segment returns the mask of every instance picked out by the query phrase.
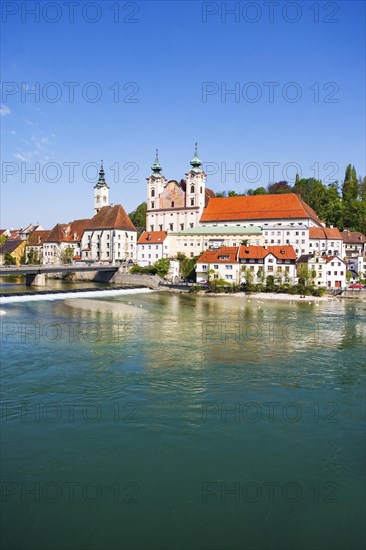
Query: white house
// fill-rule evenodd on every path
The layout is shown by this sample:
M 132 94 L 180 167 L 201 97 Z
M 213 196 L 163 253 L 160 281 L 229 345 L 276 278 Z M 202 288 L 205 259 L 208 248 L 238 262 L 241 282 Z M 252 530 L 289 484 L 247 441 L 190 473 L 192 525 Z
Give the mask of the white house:
M 309 227 L 309 248 L 307 253 L 314 254 L 321 253 L 319 254 L 334 255 L 343 258 L 344 254 L 343 243 L 343 239 L 342 235 L 338 229 L 332 226 L 330 227 Z
M 121 205 L 111 205 L 100 208 L 94 217 L 89 220 L 85 227 L 81 243 L 81 259 L 84 261 L 118 262 L 131 260 L 136 262 L 137 254 L 137 231 L 124 209 Z
M 196 282 L 205 282 L 211 279 L 222 279 L 230 283 L 239 283 L 239 268 L 238 253 L 239 247 L 221 247 L 220 249 L 203 252 L 200 257 L 199 257 L 195 267 L 196 273 Z
M 241 269 L 242 277 L 245 281 L 245 269 L 248 269 L 254 273 L 253 283 L 265 281 L 266 277 L 270 275 L 274 276 L 277 281 L 283 283 L 294 283 L 296 275 L 296 253 L 292 245 L 277 246 L 240 246 L 238 257 Z
M 273 275 L 278 282 L 294 282 L 296 274 L 296 255 L 292 246 L 252 246 L 242 245 L 239 247 L 222 247 L 218 250 L 206 251 L 199 258 L 196 265 L 196 278 L 197 282 L 206 282 L 208 278 L 217 279 L 223 279 L 231 283 L 241 283 L 245 282 L 247 278 L 246 273 L 248 270 L 253 273 L 252 282 L 257 283 L 264 281 L 268 275 Z
M 300 257 L 297 262 L 298 270 L 298 275 L 302 265 L 306 265 L 310 276 L 310 280 L 313 280 L 316 286 L 330 288 L 344 288 L 346 285 L 346 273 L 347 267 L 346 263 L 342 258 L 333 255 L 331 256 L 322 255 L 316 254 L 318 255 L 305 255 Z M 315 273 L 315 277 L 312 277 L 312 273 Z
M 144 231 L 137 242 L 137 264 L 143 267 L 151 265 L 160 259 L 169 257 L 169 252 L 168 247 L 169 237 L 167 231 L 156 231 L 154 232 Z
M 361 256 L 366 254 L 366 236 L 359 232 L 354 232 L 347 230 L 341 232 L 343 238 L 344 244 L 344 253 L 347 258 L 352 257 L 356 257 Z

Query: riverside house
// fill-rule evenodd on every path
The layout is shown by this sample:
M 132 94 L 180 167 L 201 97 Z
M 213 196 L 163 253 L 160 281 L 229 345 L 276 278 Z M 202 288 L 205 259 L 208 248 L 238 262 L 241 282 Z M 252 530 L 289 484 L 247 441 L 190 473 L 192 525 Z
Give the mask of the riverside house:
M 296 276 L 296 254 L 293 247 L 289 245 L 281 246 L 253 246 L 242 245 L 237 247 L 222 247 L 217 250 L 203 252 L 199 258 L 196 265 L 196 278 L 197 282 L 205 282 L 211 279 L 222 279 L 230 283 L 240 284 L 246 281 L 246 270 L 253 272 L 252 283 L 258 283 L 264 281 L 268 275 L 274 276 L 278 282 L 286 282 L 293 283 Z

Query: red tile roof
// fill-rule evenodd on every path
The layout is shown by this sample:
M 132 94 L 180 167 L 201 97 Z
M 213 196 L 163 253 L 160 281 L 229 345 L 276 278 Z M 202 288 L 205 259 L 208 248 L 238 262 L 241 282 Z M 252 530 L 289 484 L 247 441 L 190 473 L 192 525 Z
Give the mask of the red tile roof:
M 32 232 L 29 236 L 27 240 L 27 246 L 34 246 L 43 245 L 43 242 L 48 239 L 49 236 L 51 232 L 50 230 L 37 230 Z
M 338 228 L 316 227 L 310 227 L 309 230 L 309 238 L 312 239 L 318 239 L 329 240 L 331 239 L 336 240 L 343 240 L 342 234 L 340 232 Z
M 84 231 L 86 227 L 90 221 L 89 219 L 82 219 L 80 220 L 75 220 L 66 224 L 58 224 L 50 231 L 48 237 L 44 238 L 44 242 L 80 242 Z
M 138 244 L 155 244 L 162 243 L 165 239 L 167 236 L 167 231 L 158 231 L 150 232 L 144 231 L 138 240 Z
M 347 263 L 342 260 L 343 259 L 337 256 L 331 255 L 333 256 L 323 256 L 323 257 L 326 261 L 326 263 L 330 262 L 332 260 L 337 259 L 337 260 L 342 262 L 345 263 Z
M 320 225 L 320 221 L 314 210 L 309 207 L 299 196 L 293 193 L 281 194 L 262 195 L 216 198 L 210 198 L 207 206 L 204 210 L 200 222 L 244 220 L 253 220 L 310 218 Z
M 222 247 L 216 250 L 203 252 L 199 258 L 198 257 L 197 263 L 238 263 L 237 257 L 238 247 Z M 224 257 L 228 257 L 225 260 Z
M 89 230 L 106 229 L 117 229 L 127 231 L 131 231 L 138 232 L 122 206 L 120 205 L 115 205 L 113 206 L 106 206 L 102 207 L 96 215 L 90 220 L 85 229 Z
M 352 232 L 348 230 L 344 230 L 341 234 L 345 243 L 350 244 L 359 244 L 366 243 L 366 236 L 364 235 L 360 232 Z
M 239 251 L 239 259 L 262 259 L 269 255 L 269 254 L 273 254 L 277 259 L 283 259 L 296 260 L 297 257 L 294 249 L 292 245 L 276 246 L 249 246 L 241 245 Z

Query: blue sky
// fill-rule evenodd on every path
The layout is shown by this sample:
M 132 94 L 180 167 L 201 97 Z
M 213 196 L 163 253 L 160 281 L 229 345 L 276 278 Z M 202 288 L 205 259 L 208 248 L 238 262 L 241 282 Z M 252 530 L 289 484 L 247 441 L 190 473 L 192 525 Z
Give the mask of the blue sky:
M 121 203 L 128 212 L 146 198 L 146 180 L 158 146 L 164 175 L 169 179 L 181 179 L 189 168 L 196 140 L 208 173 L 207 186 L 215 190 L 234 189 L 239 192 L 275 181 L 294 178 L 298 165 L 304 177 L 318 177 L 326 182 L 342 179 L 346 165 L 352 162 L 360 175 L 365 175 L 365 4 L 361 2 L 274 2 L 272 14 L 267 2 L 75 2 L 73 15 L 64 2 L 29 2 L 2 2 L 2 57 L 1 140 L 2 144 L 1 227 L 17 227 L 37 222 L 50 229 L 57 223 L 91 216 L 93 211 L 93 185 L 97 175 L 95 164 L 103 158 L 112 203 Z M 40 13 L 27 13 L 36 6 Z

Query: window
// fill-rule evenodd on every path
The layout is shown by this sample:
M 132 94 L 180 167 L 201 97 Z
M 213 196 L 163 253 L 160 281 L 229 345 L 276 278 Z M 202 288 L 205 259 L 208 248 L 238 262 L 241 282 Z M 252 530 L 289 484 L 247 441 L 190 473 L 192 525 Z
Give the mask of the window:
M 339 273 L 336 271 L 334 271 L 334 275 L 337 275 Z
M 180 225 L 180 229 L 183 230 L 184 230 L 184 224 L 181 223 Z
M 190 190 L 191 193 L 194 193 L 195 192 L 195 188 L 194 185 L 191 185 Z
M 159 230 L 162 231 L 163 230 L 163 226 L 161 223 L 159 226 Z
M 152 189 L 151 192 L 151 197 L 155 197 L 155 189 Z
M 202 185 L 200 188 L 200 192 L 202 195 Z
M 225 269 L 232 270 L 233 266 L 230 264 L 226 264 L 225 267 Z
M 155 245 L 155 248 L 158 249 L 158 245 Z
M 233 278 L 231 274 L 226 274 L 225 277 L 227 280 L 232 280 L 232 278 Z
M 175 204 L 173 200 L 171 203 L 171 207 L 174 208 Z
M 141 254 L 141 257 L 144 258 L 144 254 Z
M 99 203 L 100 201 L 100 197 L 98 194 L 96 197 L 96 202 Z
M 154 226 L 152 225 L 150 225 L 150 231 L 153 232 L 154 230 Z
M 289 236 L 290 234 L 290 232 L 288 231 L 286 231 L 286 235 Z
M 194 206 L 194 198 L 191 198 L 190 201 L 190 205 L 193 206 Z
M 171 222 L 169 225 L 170 230 L 173 231 L 173 225 Z
M 341 271 L 340 274 L 342 277 L 344 275 L 344 271 Z
M 277 235 L 281 235 L 281 232 L 279 231 L 277 231 Z
M 193 228 L 194 226 L 194 224 L 192 223 L 190 223 L 190 228 Z
M 155 202 L 153 200 L 151 203 L 151 207 L 153 210 L 155 206 Z
M 156 254 L 155 257 L 158 258 L 158 254 Z
M 218 264 L 214 264 L 213 268 L 214 266 L 214 269 L 218 269 L 219 265 L 218 267 Z
M 296 230 L 295 235 L 298 236 L 299 234 L 298 230 L 297 232 Z
M 267 272 L 273 272 L 273 266 L 268 266 L 267 270 L 269 271 Z
M 207 265 L 202 264 L 204 265 L 202 265 L 202 270 L 206 270 L 207 269 Z

